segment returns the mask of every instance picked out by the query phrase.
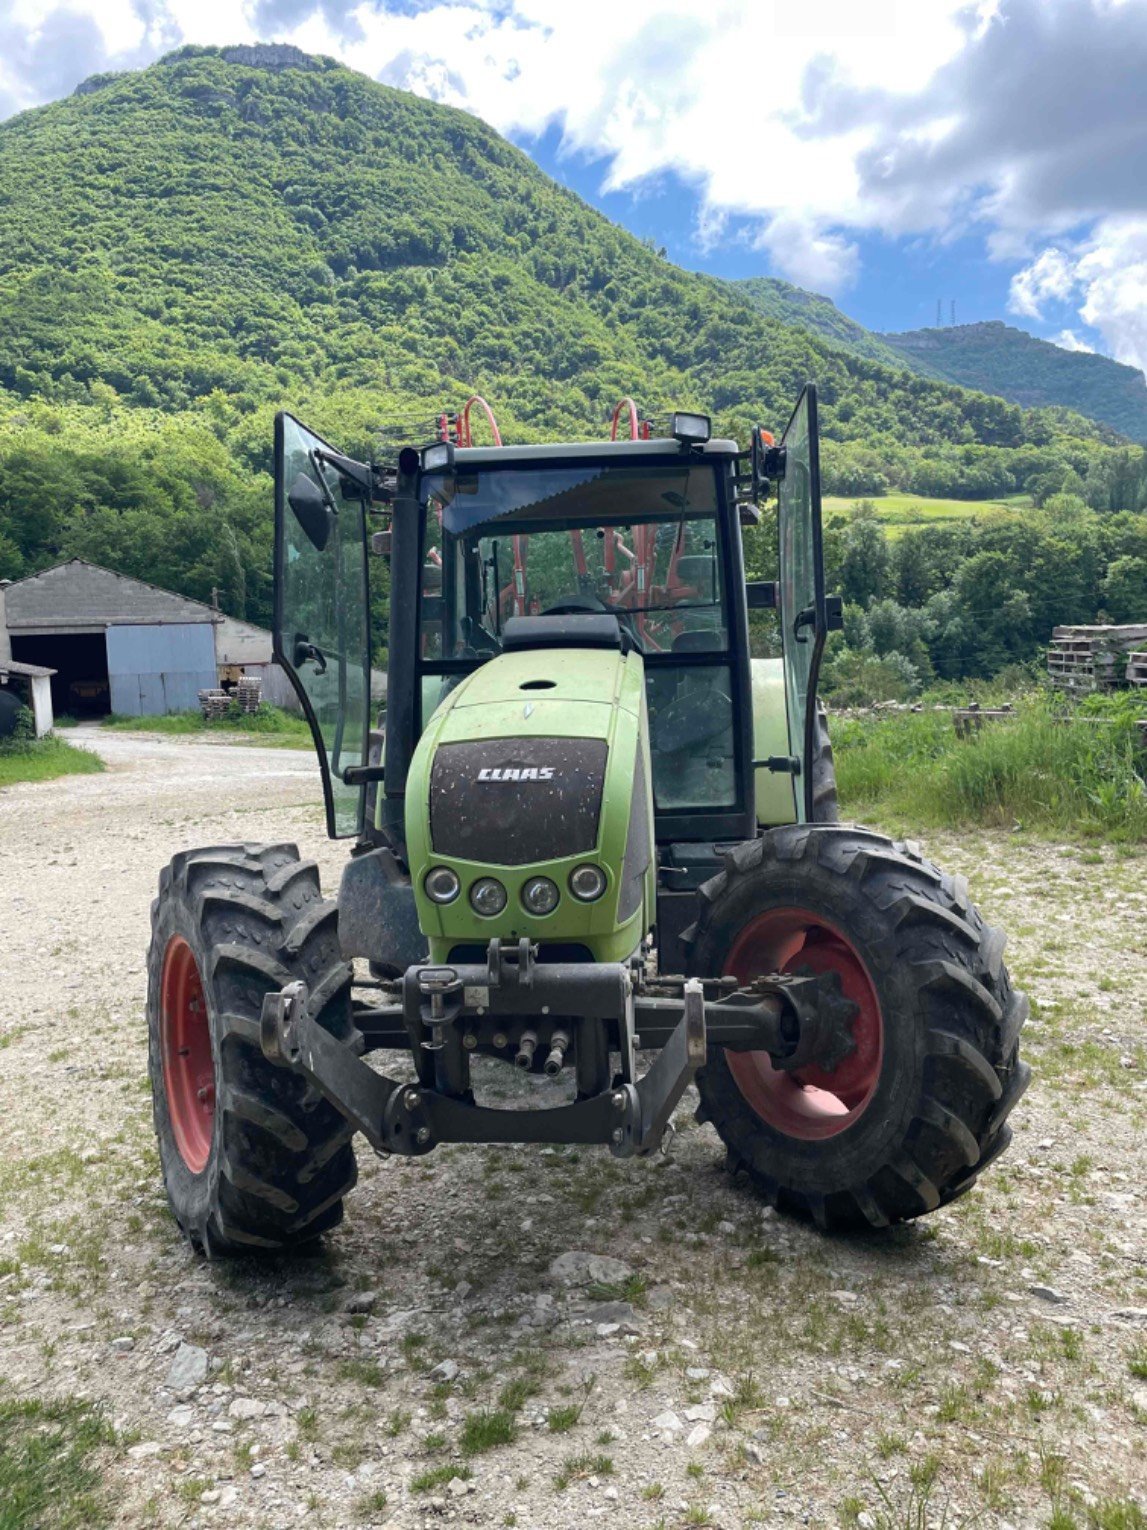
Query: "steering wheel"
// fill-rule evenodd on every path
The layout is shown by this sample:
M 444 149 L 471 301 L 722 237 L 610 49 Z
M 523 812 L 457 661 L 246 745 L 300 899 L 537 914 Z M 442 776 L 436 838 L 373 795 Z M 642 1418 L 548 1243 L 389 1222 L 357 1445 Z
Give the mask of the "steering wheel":
M 543 610 L 540 614 L 546 616 L 581 614 L 598 614 L 602 613 L 617 614 L 598 597 L 591 593 L 572 593 L 561 597 L 558 601 Z

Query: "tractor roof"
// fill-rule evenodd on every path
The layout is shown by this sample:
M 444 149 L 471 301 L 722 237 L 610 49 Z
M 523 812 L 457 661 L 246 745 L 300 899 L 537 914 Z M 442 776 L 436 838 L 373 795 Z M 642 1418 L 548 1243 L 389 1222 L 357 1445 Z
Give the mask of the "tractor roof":
M 699 455 L 727 459 L 737 456 L 740 450 L 736 442 L 726 439 L 712 439 L 702 444 L 681 443 L 671 437 L 637 441 L 553 443 L 455 448 L 456 467 L 477 468 L 494 468 L 529 462 L 533 463 L 578 460 L 605 460 L 619 464 L 656 458 L 675 458 L 688 459 Z

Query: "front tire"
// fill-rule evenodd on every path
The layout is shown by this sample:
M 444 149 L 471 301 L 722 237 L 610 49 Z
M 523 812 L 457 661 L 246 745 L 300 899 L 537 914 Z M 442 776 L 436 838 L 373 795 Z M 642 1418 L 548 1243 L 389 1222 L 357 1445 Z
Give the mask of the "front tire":
M 1012 990 L 1002 959 L 1004 934 L 986 925 L 969 901 L 965 880 L 944 875 L 912 846 L 845 824 L 786 825 L 732 851 L 724 871 L 701 889 L 702 912 L 692 935 L 691 971 L 704 976 L 732 973 L 743 981 L 777 970 L 838 973 L 844 995 L 854 1003 L 853 1050 L 831 1074 L 808 1068 L 798 1077 L 773 1069 L 767 1054 L 728 1053 L 714 1046 L 699 1077 L 700 1119 L 711 1121 L 727 1148 L 732 1171 L 743 1169 L 773 1206 L 812 1217 L 824 1229 L 880 1227 L 932 1211 L 966 1190 L 1012 1138 L 1005 1119 L 1027 1085 L 1031 1070 L 1017 1058 L 1018 1036 L 1028 1010 L 1026 997 Z
M 165 1186 L 174 1216 L 193 1246 L 210 1257 L 300 1246 L 339 1223 L 343 1197 L 356 1182 L 350 1124 L 297 1074 L 269 1063 L 260 1051 L 259 1022 L 263 996 L 298 978 L 307 983 L 311 1016 L 342 1041 L 355 1042 L 350 1005 L 351 970 L 338 949 L 336 904 L 322 899 L 316 865 L 301 860 L 296 846 L 243 844 L 199 849 L 177 855 L 163 872 L 152 914 L 148 999 L 149 1059 L 155 1122 Z

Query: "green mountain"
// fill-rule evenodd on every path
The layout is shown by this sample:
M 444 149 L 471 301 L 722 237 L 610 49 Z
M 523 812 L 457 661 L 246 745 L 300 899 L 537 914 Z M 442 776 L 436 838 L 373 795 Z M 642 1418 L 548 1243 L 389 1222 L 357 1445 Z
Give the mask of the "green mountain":
M 1061 407 L 1075 411 L 1137 442 L 1147 441 L 1147 378 L 1139 369 L 1091 352 L 1073 352 L 998 321 L 893 333 L 873 333 L 841 312 L 831 300 L 775 278 L 748 278 L 732 284 L 760 312 L 783 323 L 806 327 L 853 354 L 893 366 L 906 366 L 923 376 L 1004 398 L 1025 408 Z
M 736 281 L 733 285 L 760 313 L 783 323 L 809 329 L 856 355 L 896 368 L 907 365 L 927 376 L 927 368 L 913 365 L 881 337 L 868 330 L 845 314 L 828 298 L 778 278 L 752 277 Z
M 759 312 L 750 293 L 674 267 L 551 179 L 477 118 L 380 85 L 336 63 L 279 45 L 222 49 L 184 48 L 142 72 L 92 78 L 74 96 L 0 123 L 0 577 L 14 577 L 74 554 L 207 598 L 217 585 L 229 609 L 264 621 L 269 611 L 267 485 L 273 410 L 287 406 L 349 450 L 370 451 L 380 422 L 400 414 L 424 420 L 479 389 L 496 405 L 507 439 L 600 437 L 615 399 L 632 392 L 649 411 L 701 406 L 741 438 L 754 420 L 779 428 L 806 378 L 821 385 L 827 490 L 870 494 L 887 486 L 971 498 L 1021 491 L 1034 475 L 1056 483 L 1117 452 L 1113 434 L 1061 409 L 1033 411 L 885 364 L 882 352 L 852 354 L 817 329 Z
M 998 321 L 879 335 L 882 344 L 921 373 L 1001 396 L 1028 408 L 1062 405 L 1108 425 L 1135 441 L 1147 441 L 1147 378 L 1140 369 L 1091 352 L 1070 351 Z

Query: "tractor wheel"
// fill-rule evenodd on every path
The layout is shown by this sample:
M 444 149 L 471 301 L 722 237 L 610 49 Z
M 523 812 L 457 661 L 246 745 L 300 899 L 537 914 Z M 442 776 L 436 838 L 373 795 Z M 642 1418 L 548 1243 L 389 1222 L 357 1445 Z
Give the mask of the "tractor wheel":
M 1005 935 L 985 924 L 968 899 L 964 878 L 945 876 L 912 846 L 851 825 L 795 825 L 778 828 L 730 853 L 725 870 L 701 888 L 702 913 L 693 930 L 691 972 L 702 975 L 732 974 L 743 980 L 774 971 L 837 973 L 843 994 L 857 1006 L 851 1025 L 854 1048 L 832 1072 L 809 1067 L 797 1075 L 773 1068 L 767 1053 L 734 1053 L 713 1046 L 698 1080 L 701 1121 L 711 1121 L 727 1147 L 730 1169 L 744 1169 L 773 1206 L 812 1217 L 824 1230 L 882 1226 L 932 1211 L 966 1189 L 1012 1138 L 1005 1120 L 1029 1081 L 1030 1069 L 1017 1058 L 1018 1035 L 1028 1012 L 1026 996 L 1012 990 L 1002 959 Z
M 837 823 L 840 818 L 833 754 L 824 706 L 818 699 L 816 707 L 814 747 L 811 769 L 813 788 L 813 802 L 812 821 L 819 823 Z
M 312 1016 L 341 1040 L 355 1040 L 350 1004 L 351 970 L 339 952 L 336 903 L 323 900 L 315 863 L 300 860 L 297 846 L 244 844 L 198 849 L 177 855 L 163 872 L 152 914 L 148 1000 L 150 1073 L 162 1171 L 173 1214 L 193 1246 L 210 1257 L 299 1246 L 339 1224 L 343 1197 L 356 1183 L 356 1165 L 348 1122 L 298 1075 L 265 1060 L 259 1042 L 262 996 L 300 978 L 307 983 Z

